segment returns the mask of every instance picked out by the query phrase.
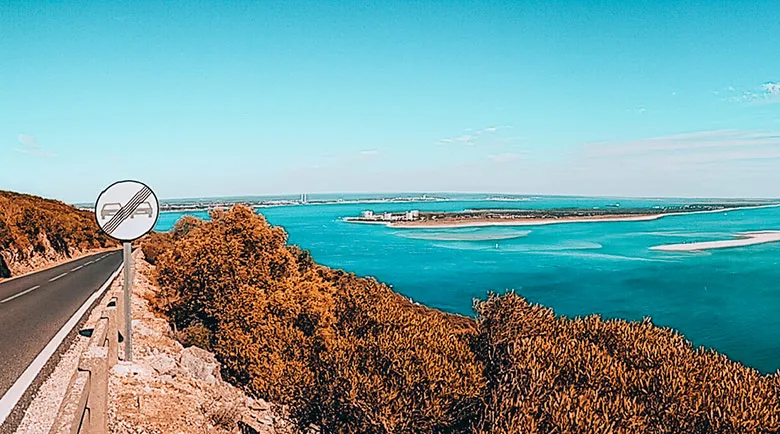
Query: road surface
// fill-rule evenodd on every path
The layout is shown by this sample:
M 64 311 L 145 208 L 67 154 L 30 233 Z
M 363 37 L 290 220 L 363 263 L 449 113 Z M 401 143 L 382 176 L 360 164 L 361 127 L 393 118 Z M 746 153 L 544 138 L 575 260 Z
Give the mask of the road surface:
M 0 398 L 4 395 L 41 351 L 90 296 L 101 287 L 122 262 L 122 251 L 100 253 L 15 279 L 0 283 Z

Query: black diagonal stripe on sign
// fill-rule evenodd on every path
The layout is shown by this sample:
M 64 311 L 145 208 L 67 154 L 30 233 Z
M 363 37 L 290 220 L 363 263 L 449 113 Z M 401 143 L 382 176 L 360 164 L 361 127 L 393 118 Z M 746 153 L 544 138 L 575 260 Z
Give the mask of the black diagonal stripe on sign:
M 144 194 L 144 187 L 135 194 L 131 198 L 127 203 L 118 210 L 105 226 L 105 228 L 109 229 L 113 229 L 116 225 L 125 219 L 126 212 L 128 208 L 133 206 L 134 203 L 140 202 L 140 200 Z
M 147 199 L 152 192 L 147 188 L 143 188 L 131 198 L 131 200 L 120 209 L 105 226 L 104 229 L 110 234 L 116 230 L 121 223 L 132 215 L 141 203 Z
M 114 232 L 121 224 L 135 212 L 139 205 L 151 195 L 151 191 L 148 189 L 142 189 L 123 207 L 116 214 L 106 225 L 104 229 L 110 234 Z
M 137 193 L 125 206 L 121 208 L 113 218 L 108 222 L 104 228 L 109 234 L 113 232 L 129 217 L 133 214 L 138 207 L 151 193 L 147 193 L 142 190 Z
M 104 230 L 109 234 L 113 233 L 119 226 L 122 223 L 134 213 L 143 201 L 144 202 L 151 194 L 151 190 L 145 187 L 133 196 L 133 197 L 127 204 L 120 209 L 104 227 Z

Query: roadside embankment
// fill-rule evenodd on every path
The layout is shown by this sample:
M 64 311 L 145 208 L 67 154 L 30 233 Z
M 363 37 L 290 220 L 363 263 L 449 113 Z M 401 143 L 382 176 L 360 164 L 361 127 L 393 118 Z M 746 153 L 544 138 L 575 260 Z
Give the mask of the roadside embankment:
M 134 253 L 135 271 L 133 289 L 132 318 L 134 362 L 126 362 L 122 344 L 118 349 L 119 363 L 109 362 L 102 373 L 90 373 L 90 384 L 94 375 L 107 377 L 108 397 L 96 406 L 87 402 L 92 421 L 100 411 L 99 420 L 106 420 L 109 433 L 135 434 L 144 433 L 238 433 L 283 434 L 292 433 L 278 415 L 281 410 L 262 400 L 255 400 L 222 380 L 220 366 L 212 353 L 193 346 L 185 348 L 174 339 L 174 333 L 166 321 L 157 317 L 150 311 L 147 299 L 157 294 L 157 289 L 147 277 L 152 267 L 144 260 L 142 251 L 138 250 Z M 64 347 L 51 372 L 35 394 L 15 432 L 17 434 L 51 434 L 54 425 L 76 425 L 85 405 L 72 390 L 78 369 L 83 371 L 84 359 L 90 352 L 95 337 L 94 333 L 77 333 L 72 342 Z M 123 292 L 123 278 L 115 280 L 78 330 L 93 331 L 105 315 L 104 306 L 117 302 L 116 308 L 122 310 L 121 300 L 117 298 Z M 64 407 L 75 407 L 75 415 L 63 416 Z M 78 432 L 85 432 L 83 425 Z
M 220 366 L 212 353 L 193 346 L 185 348 L 174 338 L 175 334 L 166 320 L 156 317 L 149 307 L 148 299 L 156 295 L 158 290 L 148 278 L 152 266 L 143 259 L 143 253 L 139 250 L 134 253 L 136 273 L 133 288 L 133 363 L 121 362 L 111 370 L 109 378 L 109 403 L 108 412 L 109 432 L 118 434 L 157 433 L 216 433 L 255 432 L 264 434 L 289 432 L 271 404 L 247 396 L 244 392 L 222 380 Z
M 0 280 L 38 270 L 116 245 L 117 243 L 99 231 L 92 212 L 81 210 L 61 202 L 30 195 L 4 191 L 0 191 Z

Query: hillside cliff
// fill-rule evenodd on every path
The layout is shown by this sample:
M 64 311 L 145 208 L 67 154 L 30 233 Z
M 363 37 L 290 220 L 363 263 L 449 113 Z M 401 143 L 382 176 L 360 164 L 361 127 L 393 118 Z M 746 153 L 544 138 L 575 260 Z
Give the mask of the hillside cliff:
M 156 263 L 156 280 L 161 290 L 152 302 L 174 325 L 185 344 L 208 348 L 222 361 L 228 379 L 258 397 L 284 405 L 299 428 L 316 426 L 324 433 L 445 433 L 514 434 L 518 433 L 776 433 L 780 431 L 780 374 L 763 375 L 718 353 L 695 347 L 676 331 L 644 321 L 603 320 L 597 316 L 572 319 L 556 316 L 550 309 L 529 303 L 514 293 L 491 296 L 475 304 L 475 319 L 460 317 L 413 304 L 381 283 L 316 264 L 306 251 L 286 244 L 287 234 L 247 208 L 236 205 L 230 212 L 215 212 L 209 222 L 186 218 L 170 233 L 151 236 L 143 247 L 148 259 Z
M 76 256 L 90 250 L 113 246 L 117 243 L 105 235 L 98 228 L 92 213 L 80 210 L 59 201 L 51 200 L 31 195 L 0 191 L 0 279 L 10 277 L 45 266 L 52 263 Z

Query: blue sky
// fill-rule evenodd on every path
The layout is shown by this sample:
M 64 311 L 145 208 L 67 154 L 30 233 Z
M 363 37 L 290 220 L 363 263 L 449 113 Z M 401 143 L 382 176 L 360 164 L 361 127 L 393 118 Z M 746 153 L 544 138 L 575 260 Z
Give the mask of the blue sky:
M 649 196 L 780 196 L 780 27 L 776 2 L 653 2 L 649 1 L 469 2 L 26 2 L 5 0 L 0 6 L 0 188 L 74 201 L 92 201 L 103 188 L 117 179 L 134 178 L 150 184 L 161 198 L 310 192 L 440 191 Z

